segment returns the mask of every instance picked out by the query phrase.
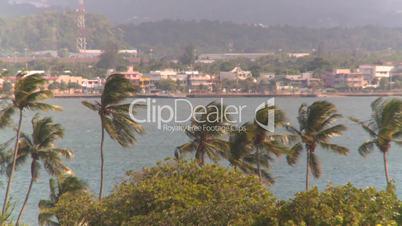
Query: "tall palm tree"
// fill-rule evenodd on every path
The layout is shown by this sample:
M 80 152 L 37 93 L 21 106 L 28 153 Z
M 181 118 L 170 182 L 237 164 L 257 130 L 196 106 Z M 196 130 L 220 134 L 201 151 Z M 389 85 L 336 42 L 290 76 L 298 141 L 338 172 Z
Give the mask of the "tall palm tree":
M 194 114 L 190 126 L 185 130 L 186 135 L 190 138 L 190 142 L 177 147 L 176 154 L 181 155 L 190 152 L 195 152 L 195 159 L 200 166 L 204 166 L 206 157 L 214 161 L 218 161 L 222 157 L 227 157 L 229 147 L 228 142 L 224 139 L 224 135 L 226 135 L 229 124 L 230 118 L 228 114 L 222 114 L 225 110 L 225 106 L 217 102 L 213 102 L 202 108 L 198 108 Z
M 273 179 L 268 171 L 269 167 L 269 162 L 274 159 L 268 154 L 259 156 L 259 160 L 257 163 L 257 158 L 253 141 L 254 139 L 254 125 L 250 123 L 246 123 L 239 128 L 231 132 L 229 139 L 229 155 L 228 159 L 229 163 L 233 166 L 235 170 L 240 170 L 247 174 L 254 174 L 259 176 L 273 183 Z
M 359 153 L 365 157 L 373 151 L 374 147 L 377 147 L 383 155 L 384 167 L 386 181 L 388 185 L 391 181 L 389 174 L 388 154 L 392 143 L 402 145 L 402 140 L 400 139 L 402 136 L 402 100 L 394 98 L 388 99 L 378 98 L 371 104 L 372 114 L 371 118 L 366 122 L 359 121 L 358 119 L 350 118 L 355 122 L 362 126 L 362 127 L 369 135 L 371 139 L 363 144 L 359 147 Z
M 274 131 L 269 131 L 265 128 L 261 127 L 261 123 L 267 125 L 270 120 L 274 120 L 273 124 L 275 128 L 279 128 L 283 126 L 286 122 L 286 118 L 284 112 L 279 109 L 275 106 L 270 106 L 266 105 L 265 107 L 257 111 L 255 117 L 254 122 L 250 128 L 249 126 L 249 131 L 251 134 L 252 139 L 252 143 L 254 150 L 254 157 L 257 168 L 257 173 L 260 179 L 264 178 L 263 177 L 261 167 L 269 167 L 271 161 L 273 161 L 272 155 L 278 157 L 281 155 L 289 152 L 289 148 L 284 145 L 288 143 L 289 136 L 277 133 L 274 133 Z M 269 181 L 273 182 L 272 177 Z M 274 118 L 270 119 L 270 115 Z
M 292 151 L 287 157 L 288 162 L 290 165 L 294 165 L 298 159 L 303 149 L 303 145 L 307 154 L 306 173 L 306 192 L 309 188 L 310 171 L 315 178 L 320 178 L 321 172 L 320 161 L 316 155 L 317 147 L 320 147 L 324 149 L 333 151 L 338 154 L 345 155 L 350 151 L 346 148 L 332 143 L 330 143 L 332 137 L 341 135 L 347 128 L 341 124 L 334 125 L 337 119 L 343 117 L 337 111 L 336 106 L 326 101 L 318 101 L 308 106 L 304 104 L 299 108 L 298 116 L 299 130 L 289 125 L 286 126 L 288 130 L 298 137 L 298 142 L 293 146 Z
M 286 136 L 279 134 L 273 134 L 267 133 L 265 138 L 257 148 L 255 145 L 256 125 L 252 123 L 246 123 L 236 130 L 232 131 L 229 140 L 230 149 L 228 160 L 231 165 L 235 168 L 235 170 L 239 169 L 247 174 L 253 174 L 257 175 L 262 179 L 266 180 L 270 183 L 275 182 L 269 171 L 271 164 L 274 160 L 274 157 L 277 157 L 283 154 L 287 154 L 289 150 L 285 144 Z
M 73 176 L 67 175 L 57 176 L 57 180 L 53 178 L 50 179 L 49 182 L 50 193 L 49 200 L 41 200 L 38 205 L 40 210 L 38 217 L 39 224 L 42 226 L 59 226 L 58 220 L 56 215 L 51 211 L 56 205 L 61 196 L 67 193 L 73 193 L 86 191 L 88 189 L 87 184 L 78 178 Z
M 57 140 L 63 138 L 64 134 L 64 130 L 60 124 L 56 123 L 49 117 L 41 118 L 37 115 L 32 120 L 32 124 L 33 130 L 32 135 L 29 136 L 23 133 L 21 135 L 21 139 L 18 146 L 18 150 L 17 165 L 22 165 L 29 157 L 31 160 L 31 179 L 23 204 L 15 224 L 18 226 L 25 208 L 31 192 L 33 184 L 38 178 L 40 169 L 42 165 L 49 175 L 54 176 L 58 176 L 72 171 L 64 165 L 62 158 L 70 159 L 73 155 L 72 151 L 62 148 L 57 147 L 55 143 Z
M 135 93 L 135 89 L 132 83 L 122 75 L 118 74 L 108 76 L 100 101 L 93 102 L 83 101 L 82 104 L 92 110 L 97 112 L 100 118 L 101 124 L 100 158 L 101 165 L 100 170 L 100 180 L 99 201 L 102 197 L 104 180 L 104 148 L 105 130 L 109 135 L 110 137 L 124 147 L 128 147 L 132 145 L 136 142 L 136 134 L 143 134 L 144 130 L 142 126 L 140 125 L 130 117 L 130 104 L 124 102 Z
M 21 73 L 17 75 L 12 97 L 2 102 L 0 113 L 0 128 L 10 124 L 14 113 L 18 112 L 18 121 L 16 130 L 15 143 L 13 151 L 11 170 L 9 175 L 3 204 L 2 213 L 4 214 L 8 204 L 10 191 L 15 171 L 18 145 L 20 137 L 20 133 L 23 117 L 23 112 L 27 110 L 34 111 L 47 111 L 51 110 L 56 111 L 61 111 L 62 108 L 42 102 L 54 96 L 50 90 L 41 90 L 42 86 L 47 82 L 40 74 L 28 75 Z

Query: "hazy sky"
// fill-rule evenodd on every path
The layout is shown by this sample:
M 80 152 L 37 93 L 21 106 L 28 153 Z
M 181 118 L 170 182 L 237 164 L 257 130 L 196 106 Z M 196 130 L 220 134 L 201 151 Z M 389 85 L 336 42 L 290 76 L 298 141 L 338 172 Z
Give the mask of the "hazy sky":
M 377 25 L 398 26 L 402 26 L 402 0 L 86 0 L 88 11 L 105 14 L 114 20 L 119 22 L 153 20 L 168 19 L 198 19 L 221 20 L 231 21 L 243 23 L 261 23 L 269 25 L 286 24 L 300 26 L 348 26 L 373 24 Z M 78 0 L 17 0 L 28 2 L 47 2 L 50 4 L 68 6 L 73 8 L 77 6 Z

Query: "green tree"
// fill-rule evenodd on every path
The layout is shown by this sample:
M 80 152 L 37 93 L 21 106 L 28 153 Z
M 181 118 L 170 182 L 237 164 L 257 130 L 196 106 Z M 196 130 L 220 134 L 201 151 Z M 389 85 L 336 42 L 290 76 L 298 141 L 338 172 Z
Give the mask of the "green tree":
M 234 171 L 214 165 L 206 165 L 200 168 L 195 162 L 171 162 L 167 161 L 141 172 L 130 172 L 128 179 L 115 188 L 111 195 L 102 201 L 103 207 L 98 211 L 102 216 L 104 226 L 125 225 L 208 225 L 252 225 L 256 217 L 263 211 L 274 222 L 276 211 L 276 200 L 254 176 L 246 176 Z M 95 219 L 89 221 L 90 225 L 99 225 L 98 217 L 91 217 Z
M 227 127 L 230 120 L 229 115 L 225 114 L 225 106 L 216 102 L 212 102 L 206 106 L 197 108 L 193 114 L 193 115 L 190 127 L 186 129 L 186 135 L 190 138 L 190 142 L 179 146 L 176 151 L 179 155 L 190 152 L 195 152 L 195 158 L 200 166 L 204 166 L 206 155 L 210 160 L 216 161 L 223 157 L 227 157 L 229 145 L 227 141 L 223 139 L 223 135 L 227 132 Z
M 106 70 L 111 69 L 115 69 L 118 67 L 123 66 L 127 66 L 127 63 L 123 62 L 125 61 L 122 54 L 119 53 L 119 48 L 117 44 L 113 43 L 108 43 L 103 51 L 97 64 L 95 65 L 99 68 Z
M 189 45 L 185 47 L 182 56 L 180 58 L 180 62 L 185 65 L 194 65 L 196 58 L 197 60 L 196 51 L 194 47 L 195 46 Z
M 49 117 L 42 118 L 37 115 L 32 120 L 32 126 L 33 130 L 32 135 L 29 135 L 22 133 L 19 145 L 18 146 L 18 156 L 16 161 L 18 165 L 24 164 L 27 159 L 31 158 L 31 168 L 30 166 L 31 179 L 24 201 L 15 224 L 18 225 L 21 219 L 24 210 L 28 201 L 32 188 L 34 182 L 38 179 L 41 166 L 41 164 L 50 176 L 59 176 L 63 174 L 71 172 L 71 171 L 68 167 L 64 165 L 62 158 L 71 159 L 73 155 L 72 150 L 57 147 L 55 142 L 64 137 L 64 131 L 61 124 L 56 123 Z
M 383 191 L 378 191 L 374 188 L 369 188 L 361 189 L 353 187 L 350 183 L 346 185 L 337 187 L 329 186 L 323 192 L 319 192 L 316 187 L 310 191 L 297 193 L 293 199 L 284 203 L 281 207 L 278 219 L 280 225 L 400 225 L 400 202 L 397 198 L 396 194 Z M 272 216 L 268 213 L 268 217 Z
M 172 91 L 176 90 L 177 86 L 177 83 L 173 80 L 168 79 L 164 79 L 159 81 L 158 86 L 161 90 L 168 91 Z
M 299 130 L 290 125 L 286 126 L 288 130 L 298 137 L 298 142 L 293 146 L 292 151 L 288 154 L 287 158 L 289 165 L 294 165 L 298 159 L 304 147 L 307 154 L 306 171 L 306 191 L 309 189 L 310 171 L 315 178 L 319 178 L 321 174 L 320 162 L 316 154 L 317 148 L 318 147 L 332 151 L 338 154 L 345 155 L 350 151 L 345 147 L 330 143 L 332 137 L 341 135 L 347 128 L 341 124 L 334 125 L 337 119 L 342 117 L 337 111 L 336 106 L 326 101 L 317 101 L 309 106 L 305 104 L 301 105 L 298 114 Z
M 110 137 L 124 147 L 128 147 L 132 145 L 136 142 L 136 134 L 142 134 L 144 131 L 143 127 L 140 125 L 130 117 L 130 110 L 136 110 L 134 109 L 130 109 L 130 104 L 125 102 L 127 98 L 132 96 L 134 94 L 135 90 L 131 81 L 127 79 L 123 76 L 118 74 L 115 74 L 108 77 L 102 94 L 100 102 L 98 101 L 93 102 L 83 101 L 82 104 L 91 110 L 96 111 L 100 117 L 101 125 L 101 130 L 100 153 L 101 158 L 100 177 L 100 182 L 99 199 L 103 198 L 102 197 L 104 175 L 104 148 L 105 130 L 109 135 Z M 133 107 L 137 107 L 140 105 L 136 105 Z
M 87 191 L 88 188 L 86 183 L 76 177 L 67 175 L 62 175 L 57 177 L 56 181 L 53 177 L 49 181 L 50 195 L 48 200 L 41 200 L 38 205 L 40 210 L 38 218 L 38 221 L 41 226 L 54 225 L 52 226 L 60 225 L 57 215 L 55 213 L 54 209 L 61 197 L 65 194 L 79 194 L 82 192 Z
M 23 112 L 28 110 L 33 111 L 43 111 L 56 110 L 61 111 L 60 107 L 41 102 L 53 97 L 52 91 L 44 90 L 39 89 L 47 82 L 40 74 L 29 75 L 21 74 L 17 75 L 17 80 L 14 88 L 13 97 L 3 102 L 3 107 L 0 111 L 0 126 L 4 126 L 10 124 L 13 116 L 15 112 L 18 112 L 18 122 L 16 130 L 15 142 L 10 173 L 8 179 L 2 211 L 3 215 L 5 213 L 11 189 L 12 182 L 14 175 L 18 151 L 18 146 L 23 118 Z
M 57 217 L 59 226 L 68 226 L 81 226 L 85 225 L 92 226 L 102 225 L 106 226 L 103 221 L 101 224 L 98 219 L 100 209 L 97 208 L 99 207 L 98 203 L 89 192 L 80 192 L 72 193 L 68 192 L 63 194 L 57 202 L 54 208 L 51 208 L 51 212 Z M 97 221 L 97 224 L 89 224 L 90 220 Z M 120 209 L 120 207 L 117 208 Z
M 272 183 L 273 181 L 272 177 L 269 172 L 270 165 L 270 161 L 274 161 L 269 152 L 263 155 L 259 155 L 259 161 L 257 161 L 256 150 L 253 142 L 254 138 L 254 130 L 255 126 L 252 124 L 246 123 L 248 124 L 242 125 L 239 129 L 232 131 L 229 140 L 230 151 L 228 160 L 235 170 L 240 170 L 247 174 L 260 176 L 265 179 Z
M 68 84 L 66 82 L 62 81 L 59 86 L 60 91 L 66 91 L 68 88 Z
M 61 84 L 57 82 L 52 82 L 54 83 L 49 84 L 48 88 L 50 89 L 48 90 L 55 90 L 60 89 L 61 85 Z
M 7 94 L 11 92 L 13 87 L 11 82 L 4 82 L 3 85 L 2 89 L 4 93 L 5 92 Z
M 388 155 L 392 142 L 400 145 L 402 144 L 402 140 L 400 140 L 402 133 L 401 125 L 402 121 L 402 101 L 396 98 L 388 99 L 378 98 L 371 104 L 372 114 L 371 119 L 367 122 L 363 122 L 356 119 L 352 118 L 352 120 L 360 125 L 370 136 L 370 140 L 362 144 L 359 148 L 359 152 L 362 156 L 366 156 L 373 151 L 376 146 L 383 156 L 385 175 L 387 186 L 391 181 L 391 177 L 390 179 L 389 172 Z

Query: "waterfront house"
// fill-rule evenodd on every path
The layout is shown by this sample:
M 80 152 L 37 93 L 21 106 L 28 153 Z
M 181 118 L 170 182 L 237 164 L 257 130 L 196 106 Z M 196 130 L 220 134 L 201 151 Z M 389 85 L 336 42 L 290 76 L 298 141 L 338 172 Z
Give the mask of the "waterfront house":
M 94 91 L 100 90 L 102 89 L 104 84 L 105 84 L 105 80 L 98 77 L 94 79 L 90 79 L 84 80 L 82 87 L 87 90 Z
M 201 73 L 197 71 L 187 71 L 183 73 L 187 78 L 187 84 L 188 90 L 190 93 L 195 91 L 199 92 L 204 91 L 212 91 L 214 79 L 214 77 L 210 75 Z
M 363 74 L 365 80 L 369 82 L 370 83 L 375 79 L 380 80 L 383 78 L 390 78 L 391 76 L 391 74 L 394 68 L 394 66 L 388 65 L 360 65 L 358 71 Z
M 361 71 L 357 70 L 358 71 L 353 71 L 349 69 L 336 69 L 331 73 L 327 74 L 324 78 L 324 81 L 325 87 L 329 88 L 348 89 L 360 89 L 365 87 L 369 84 L 367 80 L 365 80 L 365 76 Z
M 134 68 L 133 66 L 129 66 L 125 72 L 118 72 L 116 73 L 121 74 L 125 76 L 125 78 L 129 79 L 135 86 L 140 86 L 141 80 L 141 79 L 143 76 L 143 74 L 138 71 L 134 70 Z
M 153 78 L 159 77 L 159 80 L 165 80 L 169 79 L 172 80 L 176 80 L 176 79 L 178 72 L 176 70 L 172 69 L 163 69 L 165 70 L 152 71 L 148 74 L 150 74 L 150 76 L 155 77 Z
M 243 70 L 239 67 L 235 67 L 234 69 L 228 72 L 220 72 L 220 81 L 226 80 L 231 81 L 240 81 L 252 78 L 252 73 L 249 71 L 245 71 Z

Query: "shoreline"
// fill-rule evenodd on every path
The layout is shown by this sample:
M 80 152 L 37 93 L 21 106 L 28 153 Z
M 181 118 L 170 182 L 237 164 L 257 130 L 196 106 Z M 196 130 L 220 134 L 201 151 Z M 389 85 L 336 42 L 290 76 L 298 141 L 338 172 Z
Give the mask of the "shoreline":
M 330 93 L 302 94 L 282 93 L 270 94 L 248 93 L 226 94 L 195 94 L 177 95 L 171 94 L 173 95 L 151 95 L 153 94 L 148 95 L 144 94 L 134 96 L 140 98 L 164 98 L 168 99 L 189 98 L 249 98 L 254 97 L 258 98 L 265 97 L 289 97 L 308 98 L 312 98 L 316 97 L 320 98 L 331 97 L 377 97 L 398 96 L 402 96 L 402 92 L 380 92 L 376 93 Z M 59 99 L 82 98 L 99 98 L 102 96 L 99 94 L 85 94 L 79 95 L 76 94 L 72 95 L 55 95 L 54 98 Z

